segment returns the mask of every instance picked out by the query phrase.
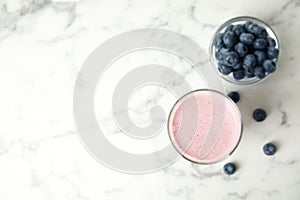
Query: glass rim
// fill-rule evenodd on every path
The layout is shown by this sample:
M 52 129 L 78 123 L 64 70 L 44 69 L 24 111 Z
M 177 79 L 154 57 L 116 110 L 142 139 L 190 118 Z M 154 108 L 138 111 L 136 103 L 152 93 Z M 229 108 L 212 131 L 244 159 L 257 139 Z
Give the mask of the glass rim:
M 265 22 L 262 20 L 252 16 L 239 16 L 227 20 L 220 25 L 214 32 L 209 45 L 209 54 L 210 60 L 214 67 L 214 68 L 221 77 L 224 80 L 230 83 L 244 86 L 258 84 L 262 82 L 275 73 L 268 73 L 265 77 L 261 79 L 255 78 L 256 79 L 251 78 L 247 78 L 250 80 L 246 81 L 235 80 L 232 78 L 228 78 L 228 75 L 224 75 L 219 72 L 217 68 L 217 63 L 215 56 L 213 41 L 217 34 L 221 32 L 225 27 L 233 23 L 235 23 L 241 21 L 250 21 L 254 22 L 259 23 L 268 28 L 272 34 L 271 38 L 275 39 L 276 43 L 276 46 L 278 50 L 278 58 L 276 58 L 275 63 L 279 63 L 278 62 L 281 52 L 280 43 L 279 39 L 277 35 L 270 25 Z
M 223 93 L 219 91 L 212 89 L 196 89 L 191 91 L 190 91 L 182 96 L 175 102 L 170 111 L 169 114 L 167 122 L 168 135 L 173 147 L 174 147 L 177 152 L 185 159 L 193 163 L 198 164 L 205 165 L 209 165 L 219 163 L 223 161 L 232 155 L 235 151 L 239 145 L 241 141 L 243 133 L 243 127 L 242 116 L 240 110 L 234 101 L 229 97 Z M 193 93 L 200 92 L 207 92 L 207 91 L 219 94 L 224 97 L 224 98 L 230 102 L 231 102 L 238 112 L 238 115 L 240 119 L 240 131 L 238 140 L 233 149 L 225 156 L 220 159 L 217 160 L 212 162 L 200 162 L 193 160 L 190 158 L 184 155 L 184 151 L 183 153 L 180 148 L 177 146 L 175 141 L 171 136 L 172 131 L 170 130 L 169 126 L 171 115 L 173 112 L 176 105 L 183 99 L 187 96 Z

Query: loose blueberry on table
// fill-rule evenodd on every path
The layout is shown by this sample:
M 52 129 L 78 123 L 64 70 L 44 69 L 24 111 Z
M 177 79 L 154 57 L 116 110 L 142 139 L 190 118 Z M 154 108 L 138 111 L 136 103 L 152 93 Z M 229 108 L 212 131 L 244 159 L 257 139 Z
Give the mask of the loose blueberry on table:
M 258 108 L 254 110 L 253 113 L 253 119 L 258 122 L 264 121 L 266 119 L 267 115 L 266 111 L 265 110 L 261 108 Z
M 228 97 L 229 97 L 236 103 L 240 100 L 240 96 L 238 92 L 234 91 L 228 93 Z
M 228 75 L 232 74 L 235 80 L 240 80 L 246 78 L 250 78 L 257 77 L 258 79 L 262 79 L 269 74 L 274 72 L 276 69 L 276 61 L 278 57 L 279 52 L 276 46 L 276 41 L 268 35 L 267 31 L 263 28 L 249 21 L 243 24 L 239 24 L 235 25 L 232 24 L 226 27 L 224 32 L 220 33 L 215 36 L 213 44 L 216 50 L 215 55 L 217 61 L 218 67 L 219 72 L 224 75 Z
M 234 173 L 236 170 L 236 166 L 232 163 L 228 163 L 224 165 L 223 169 L 225 174 L 230 175 L 234 174 Z
M 277 147 L 272 143 L 268 143 L 264 145 L 263 148 L 264 153 L 269 156 L 272 155 L 274 155 L 276 153 L 277 149 Z

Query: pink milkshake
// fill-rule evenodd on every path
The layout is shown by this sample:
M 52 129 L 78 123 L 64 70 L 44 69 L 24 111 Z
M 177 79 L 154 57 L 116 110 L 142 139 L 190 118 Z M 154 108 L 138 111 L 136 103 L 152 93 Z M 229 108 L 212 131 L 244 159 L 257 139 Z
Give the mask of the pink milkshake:
M 168 125 L 169 136 L 175 148 L 182 156 L 191 161 L 204 164 L 214 163 L 224 159 L 234 151 L 240 141 L 242 129 L 241 115 L 237 107 L 233 101 L 219 92 L 210 90 L 197 90 L 187 94 L 177 101 L 172 110 L 169 116 Z

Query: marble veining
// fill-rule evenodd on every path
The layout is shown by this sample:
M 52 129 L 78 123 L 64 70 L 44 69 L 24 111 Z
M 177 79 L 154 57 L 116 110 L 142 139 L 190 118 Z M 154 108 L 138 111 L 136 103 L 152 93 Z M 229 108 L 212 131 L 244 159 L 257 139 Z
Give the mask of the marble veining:
M 299 117 L 299 98 L 298 88 L 300 77 L 299 62 L 300 0 L 257 1 L 215 0 L 196 1 L 192 0 L 183 1 L 157 0 L 151 1 L 139 0 L 0 0 L 0 86 L 1 90 L 0 119 L 0 200 L 49 200 L 66 199 L 79 200 L 154 199 L 191 200 L 198 199 L 221 200 L 255 200 L 259 199 L 282 200 L 299 200 L 300 190 Z M 244 130 L 242 141 L 234 154 L 224 161 L 210 166 L 193 164 L 181 158 L 168 167 L 154 173 L 142 175 L 121 174 L 98 163 L 86 150 L 78 137 L 73 118 L 72 101 L 74 84 L 80 68 L 87 56 L 102 42 L 119 33 L 135 29 L 149 27 L 159 27 L 179 32 L 189 37 L 207 50 L 211 36 L 218 25 L 230 18 L 243 15 L 249 15 L 266 20 L 278 34 L 282 48 L 277 72 L 264 82 L 254 87 L 240 87 L 224 83 L 225 91 L 238 90 L 241 94 L 241 100 L 238 104 L 243 116 Z M 165 126 L 159 136 L 153 138 L 147 143 L 121 138 L 122 132 L 113 122 L 109 108 L 101 108 L 99 122 L 112 142 L 129 151 L 143 151 L 158 150 L 169 143 Z M 176 98 L 171 92 L 157 86 L 141 94 L 139 98 L 133 98 L 130 108 L 133 118 L 143 126 L 150 122 L 149 111 L 153 105 L 161 104 L 167 115 Z M 144 56 L 139 60 L 127 61 L 128 65 L 147 61 L 155 63 L 163 63 L 170 66 L 188 80 L 194 89 L 201 87 L 202 82 L 192 66 L 184 65 L 180 60 L 164 56 L 157 58 Z M 263 123 L 255 123 L 250 115 L 257 106 L 267 108 L 268 118 Z M 262 145 L 271 141 L 279 147 L 275 156 L 269 158 L 262 153 Z M 226 162 L 235 162 L 239 168 L 233 176 L 226 176 L 221 169 Z M 104 85 L 100 91 L 104 98 L 100 98 L 109 105 L 111 88 Z M 181 85 L 180 81 L 171 79 L 169 86 Z M 130 70 L 125 62 L 123 71 Z M 116 81 L 112 75 L 106 80 Z
M 287 111 L 283 110 L 282 107 L 281 103 L 280 101 L 278 108 L 279 106 L 279 109 L 281 113 L 281 121 L 280 126 L 285 126 L 289 127 L 291 125 L 288 124 L 288 120 Z

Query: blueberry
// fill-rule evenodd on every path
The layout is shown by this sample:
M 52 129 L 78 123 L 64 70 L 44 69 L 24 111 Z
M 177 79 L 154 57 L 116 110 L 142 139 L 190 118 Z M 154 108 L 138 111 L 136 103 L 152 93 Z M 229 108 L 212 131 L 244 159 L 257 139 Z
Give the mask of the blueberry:
M 218 67 L 219 72 L 224 75 L 226 75 L 230 74 L 233 70 L 231 67 L 223 66 L 222 65 Z
M 279 50 L 273 47 L 269 47 L 267 51 L 267 54 L 270 59 L 274 59 L 275 57 L 275 59 L 278 58 L 279 51 L 277 51 Z
M 253 23 L 249 21 L 247 22 L 243 25 L 243 26 L 247 31 L 248 27 L 253 25 Z
M 238 42 L 238 38 L 236 34 L 235 33 L 231 31 L 227 31 L 226 33 L 225 31 L 225 34 L 223 38 L 223 41 L 227 48 L 228 47 L 234 47 L 237 42 Z
M 257 38 L 253 43 L 253 48 L 256 49 L 260 49 L 261 50 L 266 49 L 267 45 L 267 41 L 265 39 L 261 38 Z
M 268 35 L 267 31 L 264 29 L 263 30 L 261 33 L 262 34 L 257 35 L 257 38 L 260 38 L 267 39 Z
M 260 79 L 264 78 L 265 76 L 265 70 L 260 66 L 256 66 L 254 69 L 254 75 Z
M 238 37 L 241 33 L 245 32 L 245 30 L 243 26 L 244 25 L 239 24 L 237 25 L 235 25 L 232 30 Z
M 247 31 L 256 35 L 260 35 L 264 29 L 254 24 L 251 24 L 247 26 L 246 29 Z
M 275 47 L 276 45 L 276 43 L 274 39 L 272 38 L 267 38 L 269 48 L 270 47 Z
M 223 55 L 222 54 L 221 49 L 220 49 L 216 51 L 215 56 L 217 59 L 218 60 L 222 60 L 223 59 Z
M 236 166 L 232 163 L 228 163 L 224 165 L 223 169 L 225 174 L 230 175 L 234 174 L 236 170 Z
M 221 48 L 217 50 L 215 56 L 216 54 L 216 58 L 219 60 L 225 59 L 224 58 L 224 57 L 228 52 L 229 54 L 229 49 L 223 48 Z
M 258 109 L 255 109 L 252 116 L 253 116 L 254 120 L 256 120 L 258 122 L 264 121 L 267 116 L 266 112 L 265 110 L 261 108 L 256 108 Z
M 247 54 L 244 58 L 243 63 L 243 67 L 245 68 L 249 68 L 249 67 L 253 68 L 257 63 L 256 57 L 252 54 Z
M 245 68 L 244 71 L 246 77 L 251 78 L 255 76 L 254 73 L 254 68 Z
M 264 153 L 269 156 L 272 155 L 274 155 L 276 153 L 277 149 L 277 147 L 272 143 L 268 143 L 264 145 L 263 148 Z
M 224 33 L 221 33 L 217 35 L 216 36 L 213 43 L 214 44 L 216 48 L 222 48 L 224 45 L 223 41 Z
M 237 65 L 231 67 L 234 69 L 241 69 L 242 67 L 242 63 L 238 63 Z
M 233 71 L 233 75 L 234 79 L 239 80 L 243 79 L 245 77 L 244 70 L 243 69 L 239 69 L 235 71 Z
M 230 92 L 229 91 L 228 97 L 229 97 L 236 103 L 240 100 L 240 96 L 238 92 L 234 91 Z
M 226 27 L 225 32 L 232 31 L 233 31 L 234 25 L 230 25 Z
M 254 55 L 256 56 L 257 62 L 258 64 L 262 65 L 263 63 L 267 58 L 267 56 L 265 52 L 260 50 L 256 50 L 255 52 L 254 50 Z
M 269 73 L 273 73 L 276 69 L 276 64 L 271 60 L 265 60 L 263 64 L 263 67 L 265 71 Z
M 239 57 L 237 53 L 233 51 L 230 52 L 226 54 L 225 55 L 224 60 L 224 64 L 227 66 L 231 66 L 229 67 L 236 66 L 240 61 Z
M 237 53 L 238 53 L 240 57 L 244 57 L 248 52 L 248 48 L 247 45 L 246 45 L 242 43 L 237 43 L 234 48 Z
M 242 33 L 239 38 L 241 42 L 245 44 L 250 45 L 252 44 L 255 38 L 255 36 L 253 34 L 249 33 Z

